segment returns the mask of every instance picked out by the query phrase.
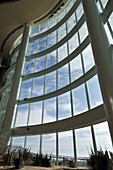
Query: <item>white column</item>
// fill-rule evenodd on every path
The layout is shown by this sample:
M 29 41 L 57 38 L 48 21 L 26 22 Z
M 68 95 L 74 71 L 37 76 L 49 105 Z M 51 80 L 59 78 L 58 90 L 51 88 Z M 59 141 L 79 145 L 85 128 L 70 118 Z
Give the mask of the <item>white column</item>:
M 113 60 L 112 62 L 113 54 L 113 49 L 108 40 L 108 38 L 105 31 L 103 22 L 102 21 L 101 16 L 98 10 L 95 0 L 82 0 L 85 14 L 89 32 L 91 40 L 92 47 L 94 55 L 95 61 L 97 67 L 100 84 L 101 89 L 105 108 L 111 135 L 112 141 L 113 144 Z
M 26 53 L 27 53 L 27 49 L 29 40 L 29 37 L 31 25 L 29 24 L 25 24 L 23 35 L 23 36 L 20 49 L 16 64 L 15 71 L 13 79 L 13 81 L 10 92 L 6 110 L 3 123 L 2 126 L 2 128 L 0 134 L 0 152 L 2 152 L 5 148 L 7 145 L 7 143 L 11 134 L 11 130 L 10 130 L 12 122 L 13 115 L 16 102 L 18 92 L 20 85 L 21 77 L 24 65 Z

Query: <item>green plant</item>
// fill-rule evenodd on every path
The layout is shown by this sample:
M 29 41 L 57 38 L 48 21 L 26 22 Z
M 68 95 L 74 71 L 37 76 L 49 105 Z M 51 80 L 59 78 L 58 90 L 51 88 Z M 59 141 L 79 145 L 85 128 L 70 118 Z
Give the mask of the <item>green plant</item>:
M 102 150 L 96 152 L 98 153 L 96 154 L 91 150 L 90 158 L 87 160 L 87 164 L 90 169 L 95 170 L 108 170 L 109 157 L 106 150 L 105 154 Z

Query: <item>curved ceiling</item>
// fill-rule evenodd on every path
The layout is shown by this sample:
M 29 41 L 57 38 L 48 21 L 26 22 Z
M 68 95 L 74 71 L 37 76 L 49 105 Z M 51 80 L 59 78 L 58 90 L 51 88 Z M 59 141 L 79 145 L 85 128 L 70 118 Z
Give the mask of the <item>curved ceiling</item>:
M 38 18 L 40 18 L 42 16 L 55 6 L 56 2 L 57 4 L 59 0 L 21 0 L 10 3 L 5 3 L 0 5 L 0 21 L 3 21 L 1 22 L 0 23 L 0 29 L 3 29 L 10 26 L 15 25 L 20 25 L 26 22 L 27 23 L 37 19 Z
M 0 49 L 2 45 L 7 36 L 16 28 L 21 25 L 25 23 L 32 22 L 36 20 L 41 18 L 42 17 L 54 8 L 59 1 L 66 3 L 68 1 L 66 0 L 18 0 L 18 1 L 6 3 L 0 4 L 0 41 Z M 17 37 L 21 34 L 22 30 L 22 29 L 18 31 L 17 31 L 15 35 L 11 35 L 10 37 L 5 44 L 5 47 L 3 51 L 3 55 L 4 59 L 8 57 L 9 51 L 10 47 L 11 49 L 12 44 Z M 4 63 L 6 64 L 6 60 Z

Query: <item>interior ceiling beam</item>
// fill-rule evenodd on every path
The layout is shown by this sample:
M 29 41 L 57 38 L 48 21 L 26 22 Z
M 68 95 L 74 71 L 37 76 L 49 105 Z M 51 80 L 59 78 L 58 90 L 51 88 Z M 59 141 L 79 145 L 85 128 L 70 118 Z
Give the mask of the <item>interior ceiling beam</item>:
M 0 4 L 13 2 L 19 1 L 21 0 L 0 0 Z

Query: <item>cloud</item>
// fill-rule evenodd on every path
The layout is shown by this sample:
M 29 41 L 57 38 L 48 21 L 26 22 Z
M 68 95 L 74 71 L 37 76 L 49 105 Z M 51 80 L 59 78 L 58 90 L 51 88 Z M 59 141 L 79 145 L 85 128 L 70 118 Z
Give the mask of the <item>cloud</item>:
M 60 27 L 58 29 L 58 41 L 59 41 L 65 37 L 66 35 L 66 23 L 65 23 Z
M 80 3 L 80 4 L 77 8 L 76 10 L 77 20 L 79 20 L 83 14 L 84 12 L 82 3 Z
M 95 63 L 92 50 L 91 45 L 90 43 L 82 52 L 84 63 L 85 68 L 85 72 L 86 72 L 90 69 L 95 65 Z
M 86 21 L 85 21 L 83 25 L 81 26 L 79 30 L 80 38 L 80 42 L 84 42 L 82 41 L 87 37 L 89 33 L 88 32 Z
M 96 75 L 93 77 L 89 80 L 88 79 L 88 83 L 87 81 L 89 95 L 90 103 L 91 108 L 93 108 L 97 106 L 98 105 L 99 105 L 103 103 L 103 101 L 101 93 L 99 84 L 97 75 Z
M 38 52 L 40 52 L 46 50 L 47 46 L 47 36 L 44 37 L 39 39 L 38 44 Z
M 67 24 L 68 34 L 70 32 L 75 25 L 76 23 L 75 18 L 75 14 L 70 15 L 72 16 L 67 20 Z
M 55 71 L 53 72 L 52 72 L 46 75 L 46 82 L 45 89 L 45 93 L 49 93 L 56 90 L 56 71 Z
M 23 81 L 21 90 L 20 95 L 21 93 L 20 98 L 20 99 L 27 98 L 29 98 L 31 94 L 31 90 L 32 80 L 30 79 Z
M 66 58 L 68 54 L 67 53 L 67 43 L 64 44 L 60 47 L 58 49 L 58 62 L 59 62 L 65 58 Z
M 79 46 L 78 37 L 78 33 L 77 33 L 70 39 L 69 39 L 68 43 L 69 41 L 69 54 L 70 54 Z
M 42 57 L 38 57 L 36 60 L 36 65 L 35 72 L 41 71 L 45 69 L 45 64 L 46 56 L 40 56 Z
M 40 25 L 40 33 L 45 32 L 48 28 L 48 22 L 49 21 L 45 22 L 44 23 Z
M 52 33 L 48 35 L 48 48 L 49 48 L 55 44 L 56 44 L 56 31 L 52 32 Z
M 41 124 L 42 114 L 42 102 L 38 102 L 34 103 L 31 103 L 30 111 L 29 124 L 30 125 Z
M 34 28 L 32 28 L 32 31 L 30 37 L 37 35 L 39 32 L 39 26 L 38 26 Z
M 12 145 L 15 146 L 13 145 L 17 146 L 21 146 L 24 147 L 24 143 L 25 137 L 23 136 L 21 137 L 13 137 Z
M 69 85 L 69 75 L 68 68 L 68 64 L 64 65 L 66 66 L 61 67 L 58 71 L 58 87 L 59 89 L 67 85 L 68 83 Z
M 28 56 L 36 53 L 37 47 L 37 40 L 35 40 L 29 43 L 28 53 L 27 54 Z

